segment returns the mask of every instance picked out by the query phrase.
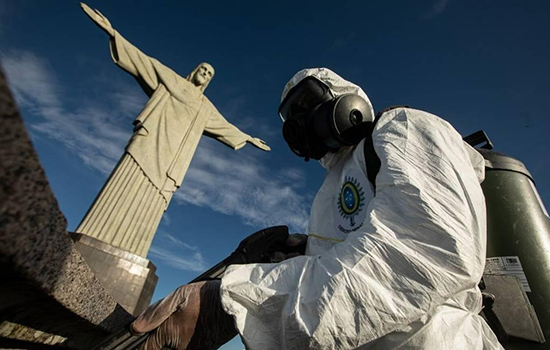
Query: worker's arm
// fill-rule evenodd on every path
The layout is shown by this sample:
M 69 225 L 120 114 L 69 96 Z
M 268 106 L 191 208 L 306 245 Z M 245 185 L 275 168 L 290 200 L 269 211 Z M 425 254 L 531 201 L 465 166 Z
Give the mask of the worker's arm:
M 219 280 L 211 280 L 192 283 L 180 287 L 165 298 L 152 305 L 133 322 L 131 327 L 134 333 L 149 333 L 146 340 L 138 349 L 142 350 L 159 350 L 168 348 L 173 349 L 216 349 L 234 337 L 237 333 L 231 317 L 223 311 L 220 303 Z
M 346 240 L 320 255 L 298 257 L 275 264 L 238 265 L 229 267 L 222 279 L 221 290 L 222 304 L 226 312 L 235 317 L 237 327 L 247 347 L 253 349 L 354 348 L 411 324 L 460 291 L 474 288 L 481 278 L 485 253 L 485 206 L 479 182 L 460 135 L 446 122 L 427 113 L 408 109 L 394 109 L 380 118 L 373 136 L 374 146 L 382 165 L 376 180 L 376 195 L 369 205 L 367 217 L 361 229 L 349 235 Z

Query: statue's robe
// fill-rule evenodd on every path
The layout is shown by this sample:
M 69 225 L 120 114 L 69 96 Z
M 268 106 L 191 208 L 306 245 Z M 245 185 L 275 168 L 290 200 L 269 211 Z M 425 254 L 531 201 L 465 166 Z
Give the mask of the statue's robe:
M 153 58 L 147 56 L 116 32 L 110 43 L 112 59 L 117 65 L 135 77 L 138 82 L 150 99 L 134 122 L 134 133 L 127 146 L 124 154 L 102 190 L 76 231 L 85 234 L 144 257 L 146 256 L 163 213 L 166 209 L 176 189 L 181 185 L 202 134 L 212 137 L 235 149 L 242 148 L 250 137 L 228 122 L 196 86 Z

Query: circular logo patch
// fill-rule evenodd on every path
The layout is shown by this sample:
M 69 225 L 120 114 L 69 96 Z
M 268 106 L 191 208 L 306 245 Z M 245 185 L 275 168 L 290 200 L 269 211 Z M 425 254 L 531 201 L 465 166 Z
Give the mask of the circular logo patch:
M 337 201 L 337 207 L 339 215 L 338 223 L 337 225 L 339 230 L 345 233 L 350 233 L 360 228 L 366 215 L 365 205 L 367 202 L 365 196 L 364 186 L 366 185 L 366 178 L 362 173 L 351 171 L 344 177 L 343 182 L 340 188 L 340 192 Z

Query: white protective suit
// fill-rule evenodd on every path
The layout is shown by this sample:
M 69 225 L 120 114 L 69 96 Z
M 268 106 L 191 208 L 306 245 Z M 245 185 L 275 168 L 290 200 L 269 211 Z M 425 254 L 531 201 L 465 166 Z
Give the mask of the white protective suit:
M 248 349 L 502 349 L 490 328 L 478 314 L 481 309 L 481 294 L 477 286 L 483 273 L 486 241 L 485 203 L 480 184 L 484 176 L 484 160 L 478 153 L 466 144 L 450 124 L 431 114 L 413 109 L 397 108 L 383 114 L 378 121 L 373 134 L 374 148 L 381 161 L 381 167 L 376 179 L 376 194 L 367 179 L 362 141 L 358 146 L 327 154 L 321 161 L 328 174 L 313 203 L 309 226 L 309 237 L 306 255 L 290 259 L 277 264 L 255 264 L 230 266 L 222 279 L 221 289 L 224 310 L 235 317 L 237 327 Z M 325 69 L 300 71 L 301 76 L 314 75 L 331 87 L 334 81 L 341 87 L 343 81 L 352 89 L 361 89 Z M 297 78 L 285 89 L 285 93 L 301 79 Z M 335 95 L 350 91 L 342 88 Z

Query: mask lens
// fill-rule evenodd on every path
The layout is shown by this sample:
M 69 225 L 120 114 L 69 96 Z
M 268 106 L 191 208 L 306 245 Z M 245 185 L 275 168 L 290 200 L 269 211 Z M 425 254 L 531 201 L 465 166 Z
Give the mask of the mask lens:
M 299 115 L 304 114 L 323 102 L 332 98 L 332 95 L 326 85 L 314 78 L 306 78 L 293 88 L 290 91 L 279 107 L 279 115 L 284 123 L 288 119 L 294 118 Z

